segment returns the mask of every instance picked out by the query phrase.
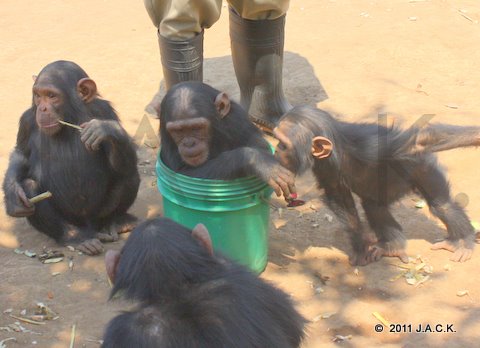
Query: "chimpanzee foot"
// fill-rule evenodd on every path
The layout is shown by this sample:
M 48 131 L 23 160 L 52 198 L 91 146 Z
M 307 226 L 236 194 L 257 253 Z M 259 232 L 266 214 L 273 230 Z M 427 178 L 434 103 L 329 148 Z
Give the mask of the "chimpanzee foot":
M 76 246 L 75 248 L 85 254 L 91 256 L 97 255 L 101 254 L 104 250 L 103 244 L 101 243 L 99 239 L 95 238 L 91 239 L 89 239 L 84 241 Z
M 451 261 L 458 262 L 464 262 L 470 259 L 473 253 L 473 249 L 474 245 L 473 242 L 469 241 L 462 240 L 454 241 L 446 239 L 446 240 L 438 242 L 433 244 L 431 248 L 433 250 L 438 250 L 442 249 L 447 250 L 453 253 L 453 254 L 450 258 Z
M 409 259 L 404 247 L 399 247 L 397 243 L 393 242 L 393 243 L 388 242 L 386 243 L 379 243 L 370 249 L 369 258 L 370 262 L 375 262 L 379 261 L 383 257 L 397 257 L 404 263 L 408 263 Z
M 135 216 L 128 214 L 122 214 L 114 219 L 110 225 L 102 229 L 102 231 L 96 234 L 96 238 L 97 238 L 102 242 L 116 242 L 119 238 L 118 234 L 126 233 L 132 231 L 136 226 L 139 220 Z
M 131 231 L 137 226 L 138 222 L 138 218 L 130 214 L 125 213 L 115 218 L 114 222 L 113 222 L 111 227 L 117 229 L 117 233 L 119 234 L 131 232 Z
M 369 233 L 362 233 L 359 239 L 353 241 L 353 245 L 357 245 L 358 249 L 354 250 L 353 255 L 349 257 L 349 263 L 353 266 L 364 266 L 376 260 L 371 260 L 370 255 L 370 251 L 373 246 L 377 244 L 377 238 L 373 234 Z
M 99 232 L 95 234 L 96 239 L 97 239 L 101 242 L 105 243 L 114 242 L 118 240 L 119 239 L 118 232 L 114 230 L 107 229 L 103 229 L 102 232 Z
M 353 266 L 364 266 L 370 263 L 371 261 L 368 260 L 368 253 L 364 252 L 360 252 L 362 253 L 356 253 L 353 255 L 349 257 L 349 263 Z

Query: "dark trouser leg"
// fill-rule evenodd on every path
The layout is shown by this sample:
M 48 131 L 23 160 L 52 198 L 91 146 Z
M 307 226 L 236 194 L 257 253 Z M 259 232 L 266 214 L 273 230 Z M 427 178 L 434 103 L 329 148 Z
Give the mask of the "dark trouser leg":
M 178 41 L 165 38 L 158 33 L 158 40 L 163 70 L 164 82 L 160 86 L 159 90 L 145 109 L 149 114 L 158 116 L 160 112 L 160 105 L 164 95 L 168 89 L 179 82 L 190 81 L 203 81 L 203 31 L 191 39 Z
M 234 10 L 230 8 L 230 30 L 232 58 L 241 93 L 241 104 L 248 112 L 253 121 L 268 129 L 273 129 L 282 115 L 292 107 L 283 95 L 282 82 L 283 58 L 285 15 L 273 20 L 250 20 L 241 18 Z
M 203 81 L 203 30 L 193 38 L 189 40 L 176 41 L 165 38 L 158 34 L 158 38 L 164 77 L 165 85 L 167 90 L 174 85 L 180 82 L 187 81 Z

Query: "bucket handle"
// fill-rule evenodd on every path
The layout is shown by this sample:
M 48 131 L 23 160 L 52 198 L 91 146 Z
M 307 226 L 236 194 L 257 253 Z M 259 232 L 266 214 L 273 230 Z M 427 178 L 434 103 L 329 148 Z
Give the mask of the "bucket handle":
M 258 196 L 259 200 L 268 205 L 272 208 L 277 209 L 278 207 L 271 202 L 270 198 L 271 192 L 268 196 L 268 198 L 265 197 L 264 192 L 261 192 Z

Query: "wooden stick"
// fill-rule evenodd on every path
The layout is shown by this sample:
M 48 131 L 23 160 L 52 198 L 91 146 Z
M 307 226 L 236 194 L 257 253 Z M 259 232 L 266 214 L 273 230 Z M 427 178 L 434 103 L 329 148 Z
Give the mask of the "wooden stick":
M 63 125 L 67 126 L 80 130 L 81 130 L 83 129 L 79 126 L 74 124 L 59 120 L 58 122 Z
M 76 330 L 76 324 L 73 324 L 71 332 L 71 335 L 70 346 L 68 347 L 73 348 L 74 346 Z
M 29 199 L 30 203 L 34 204 L 39 202 L 45 199 L 52 197 L 52 193 L 49 191 L 47 191 L 43 193 L 33 197 Z
M 21 317 L 10 314 L 10 317 L 21 321 L 24 322 L 36 325 L 45 325 L 45 322 L 42 322 L 36 321 Z
M 380 315 L 381 314 L 377 312 L 373 312 L 373 317 L 374 315 L 376 319 L 377 318 L 387 329 L 390 325 L 390 322 L 388 321 Z

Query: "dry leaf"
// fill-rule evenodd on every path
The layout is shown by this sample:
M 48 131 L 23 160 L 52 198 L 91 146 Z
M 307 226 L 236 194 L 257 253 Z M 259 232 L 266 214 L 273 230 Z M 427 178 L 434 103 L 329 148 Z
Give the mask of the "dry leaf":
M 57 263 L 63 261 L 63 257 L 59 257 L 57 258 L 53 258 L 44 260 L 43 263 L 46 264 Z
M 454 109 L 458 109 L 458 105 L 454 104 L 445 104 L 446 107 Z
M 28 257 L 32 258 L 36 257 L 36 253 L 28 250 L 25 250 L 24 255 Z
M 460 297 L 462 297 L 468 295 L 469 295 L 469 291 L 467 290 L 461 290 L 457 292 L 456 295 Z
M 57 258 L 64 257 L 64 255 L 62 252 L 54 250 L 50 250 L 46 251 L 42 254 L 38 256 L 39 261 L 43 261 L 49 259 L 53 259 Z
M 415 206 L 416 208 L 421 209 L 425 207 L 426 206 L 426 202 L 424 200 L 420 200 L 416 202 Z
M 407 278 L 406 277 L 406 282 L 410 285 L 414 285 L 418 282 L 417 281 L 415 278 L 411 277 Z
M 272 221 L 274 226 L 277 230 L 282 227 L 286 225 L 288 221 L 285 219 L 273 219 L 273 221 Z
M 332 216 L 329 214 L 325 214 L 324 216 L 325 220 L 326 220 L 331 223 L 332 221 L 333 223 L 333 216 Z
M 327 312 L 321 315 L 321 319 L 327 319 L 331 317 L 337 313 L 335 312 Z
M 16 338 L 14 337 L 11 337 L 4 339 L 0 341 L 0 348 L 7 348 L 7 345 L 6 347 L 5 342 L 11 341 L 16 342 Z
M 340 342 L 344 341 L 349 340 L 352 338 L 352 335 L 343 336 L 341 335 L 337 335 L 333 338 L 333 342 Z

